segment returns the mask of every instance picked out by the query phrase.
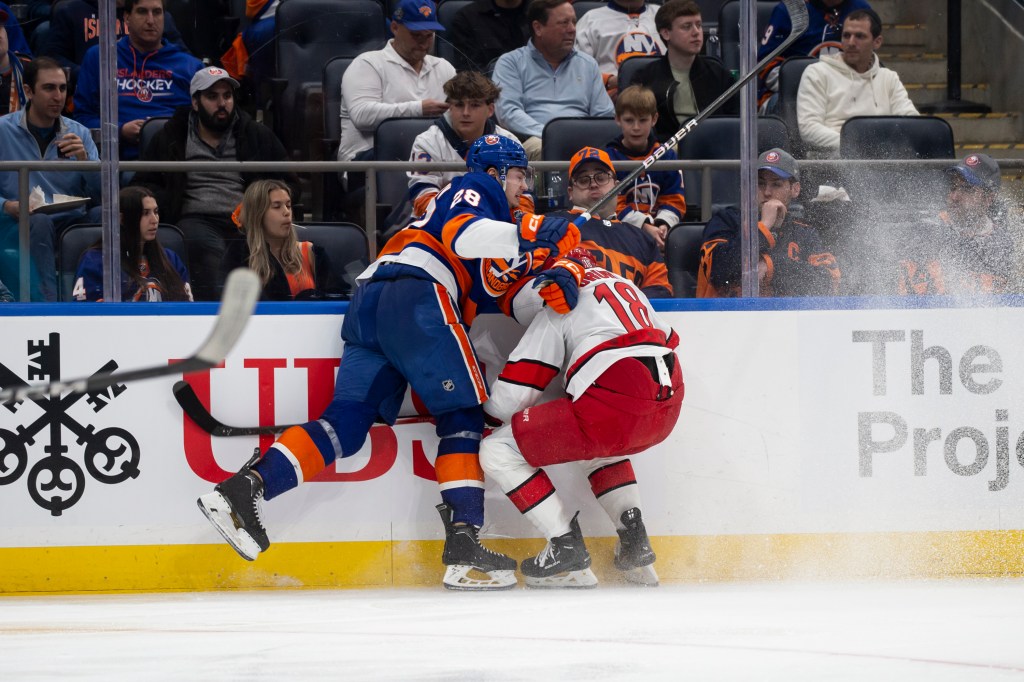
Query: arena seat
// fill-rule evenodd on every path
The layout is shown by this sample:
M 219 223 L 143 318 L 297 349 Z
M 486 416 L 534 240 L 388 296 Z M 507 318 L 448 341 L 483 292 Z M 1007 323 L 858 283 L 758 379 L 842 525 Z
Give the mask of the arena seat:
M 378 124 L 374 137 L 374 158 L 379 161 L 409 161 L 413 143 L 416 137 L 430 127 L 436 117 L 411 117 L 409 118 L 389 118 Z M 405 171 L 377 172 L 377 206 L 386 205 L 388 213 L 398 209 L 405 203 L 408 193 L 408 177 Z M 379 228 L 387 229 L 391 225 L 380 225 Z
M 878 160 L 913 159 L 954 159 L 956 155 L 952 128 L 946 119 L 934 116 L 865 116 L 851 118 L 845 122 L 840 132 L 840 157 L 844 159 L 874 159 Z M 849 192 L 852 199 L 890 205 L 927 207 L 935 205 L 945 190 L 942 170 L 935 168 L 902 167 L 873 168 L 868 172 L 858 172 L 847 168 L 842 175 L 842 182 Z
M 303 159 L 310 157 L 310 146 L 309 131 L 320 124 L 319 117 L 312 118 L 313 103 L 322 87 L 322 80 L 311 80 L 310 74 L 318 73 L 330 59 L 340 56 L 354 57 L 364 52 L 382 48 L 386 40 L 386 26 L 383 7 L 375 0 L 286 0 L 277 8 L 275 40 L 277 65 L 277 77 L 271 80 L 273 107 L 273 128 L 292 158 Z
M 327 254 L 333 270 L 346 286 L 345 296 L 349 296 L 354 288 L 356 277 L 369 265 L 369 245 L 365 230 L 354 223 L 343 222 L 333 223 L 308 223 L 296 226 L 297 234 L 300 241 L 309 241 L 323 248 Z
M 633 80 L 637 72 L 645 68 L 649 65 L 661 59 L 661 56 L 651 55 L 639 55 L 628 58 L 620 64 L 618 71 L 618 89 L 620 92 L 633 83 Z
M 139 145 L 140 152 L 146 149 L 151 142 L 162 129 L 170 119 L 170 117 L 154 117 L 146 120 L 143 124 L 140 130 Z
M 787 126 L 790 145 L 788 151 L 797 158 L 803 158 L 805 150 L 799 130 L 797 112 L 797 102 L 799 87 L 803 72 L 810 65 L 817 61 L 817 57 L 803 56 L 794 56 L 785 60 L 780 67 L 778 84 L 779 90 L 779 98 L 778 103 L 780 116 Z
M 709 160 L 738 159 L 740 155 L 740 117 L 712 117 L 703 121 L 684 137 L 678 148 L 678 157 L 683 160 Z M 739 170 L 716 170 L 711 172 L 712 189 L 711 194 L 712 205 L 739 204 Z M 758 117 L 757 134 L 757 153 L 776 147 L 785 149 L 788 144 L 788 134 L 785 123 L 778 117 Z M 700 170 L 685 170 L 684 175 L 684 192 L 687 203 L 687 216 L 711 215 L 702 210 L 702 179 Z
M 454 23 L 455 16 L 463 8 L 473 4 L 474 0 L 441 0 L 437 7 L 437 20 L 450 31 Z M 459 56 L 455 46 L 446 37 L 446 32 L 435 34 L 435 51 L 437 56 L 443 58 L 457 67 L 463 61 Z
M 671 228 L 666 239 L 664 255 L 670 283 L 676 298 L 693 298 L 696 294 L 697 273 L 700 261 L 700 250 L 703 240 L 703 233 L 706 223 L 679 223 Z
M 58 282 L 58 300 L 64 302 L 73 301 L 72 294 L 79 261 L 83 253 L 102 237 L 102 226 L 94 223 L 80 223 L 70 227 L 60 235 L 56 252 L 56 259 Z M 188 259 L 184 236 L 180 229 L 171 224 L 161 223 L 158 228 L 158 239 L 163 246 L 175 252 L 188 268 Z

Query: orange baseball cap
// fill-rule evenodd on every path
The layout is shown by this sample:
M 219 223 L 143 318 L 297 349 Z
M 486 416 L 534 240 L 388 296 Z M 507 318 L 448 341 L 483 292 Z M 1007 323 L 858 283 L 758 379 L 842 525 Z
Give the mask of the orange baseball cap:
M 603 150 L 593 147 L 588 146 L 581 149 L 572 156 L 570 161 L 569 172 L 570 179 L 574 175 L 577 167 L 584 162 L 592 161 L 597 162 L 607 167 L 610 172 L 615 173 L 615 169 L 612 161 L 608 153 Z

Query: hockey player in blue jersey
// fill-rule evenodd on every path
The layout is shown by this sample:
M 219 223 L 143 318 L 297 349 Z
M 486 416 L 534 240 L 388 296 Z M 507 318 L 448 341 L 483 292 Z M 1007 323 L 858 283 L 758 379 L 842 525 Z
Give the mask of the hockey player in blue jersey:
M 483 473 L 477 456 L 484 427 L 483 403 L 487 398 L 487 387 L 467 330 L 478 311 L 497 308 L 497 299 L 508 293 L 548 257 L 567 252 L 579 243 L 579 230 L 565 219 L 526 214 L 513 224 L 511 212 L 529 186 L 528 160 L 520 143 L 497 135 L 486 135 L 473 143 L 465 159 L 470 173 L 456 179 L 438 195 L 424 217 L 397 233 L 362 275 L 340 331 L 345 344 L 332 401 L 318 420 L 288 429 L 260 458 L 254 457 L 241 471 L 198 499 L 199 506 L 224 537 L 246 559 L 253 560 L 270 546 L 258 509 L 261 499 L 269 500 L 312 478 L 336 459 L 357 453 L 375 421 L 394 424 L 406 390 L 410 384 L 436 420 L 439 444 L 435 467 L 443 503 L 438 506 L 447 533 L 442 561 L 447 567 L 443 584 L 452 589 L 499 589 L 515 586 L 515 560 L 484 548 L 477 536 L 484 517 Z

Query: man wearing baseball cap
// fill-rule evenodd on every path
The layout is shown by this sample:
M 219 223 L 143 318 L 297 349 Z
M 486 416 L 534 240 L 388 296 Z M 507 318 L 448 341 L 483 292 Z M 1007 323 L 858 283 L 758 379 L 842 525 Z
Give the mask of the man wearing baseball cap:
M 631 281 L 641 288 L 648 298 L 664 298 L 674 296 L 669 282 L 665 262 L 655 239 L 641 228 L 617 220 L 615 210 L 617 197 L 613 197 L 592 211 L 590 219 L 580 226 L 581 246 L 590 252 L 599 266 Z M 616 185 L 617 180 L 613 163 L 606 151 L 593 147 L 584 147 L 571 156 L 567 194 L 572 210 L 555 214 L 571 220 L 591 207 Z
M 291 185 L 293 201 L 298 203 L 301 185 L 293 174 L 216 171 L 183 173 L 175 172 L 143 171 L 135 177 L 133 184 L 146 186 L 156 193 L 163 221 L 177 225 L 186 237 L 193 291 L 196 300 L 216 300 L 219 296 L 218 271 L 227 240 L 240 238 L 231 217 L 232 213 L 241 201 L 246 187 L 254 180 L 268 178 L 284 180 Z M 236 107 L 235 96 L 239 83 L 221 67 L 207 67 L 195 72 L 190 84 L 191 105 L 180 107 L 142 151 L 141 161 L 282 161 L 287 159 L 286 150 L 271 130 Z
M 899 263 L 898 294 L 943 294 L 1006 293 L 1014 279 L 1014 242 L 1004 222 L 1005 212 L 999 199 L 1001 173 L 997 162 L 987 155 L 974 153 L 945 170 L 949 184 L 945 210 L 939 212 L 937 219 L 917 228 L 908 253 Z
M 800 172 L 798 163 L 790 154 L 780 148 L 772 148 L 758 157 L 758 186 L 757 195 L 759 210 L 758 234 L 759 242 L 758 277 L 761 296 L 818 296 L 835 295 L 839 292 L 840 272 L 835 257 L 826 249 L 817 231 L 807 224 L 793 218 L 790 210 L 791 204 L 800 194 Z M 741 263 L 740 212 L 736 207 L 730 206 L 715 212 L 704 231 L 697 288 L 697 297 L 722 297 L 739 296 L 741 291 Z
M 344 73 L 341 88 L 339 161 L 364 161 L 373 159 L 374 134 L 378 124 L 387 118 L 406 117 L 438 117 L 449 109 L 443 85 L 456 75 L 456 70 L 447 60 L 433 55 L 434 33 L 445 29 L 437 20 L 435 3 L 431 0 L 401 0 L 395 7 L 389 27 L 394 37 L 381 50 L 366 52 L 358 56 Z M 349 173 L 345 180 L 347 184 L 346 211 L 352 220 L 362 223 L 364 173 Z

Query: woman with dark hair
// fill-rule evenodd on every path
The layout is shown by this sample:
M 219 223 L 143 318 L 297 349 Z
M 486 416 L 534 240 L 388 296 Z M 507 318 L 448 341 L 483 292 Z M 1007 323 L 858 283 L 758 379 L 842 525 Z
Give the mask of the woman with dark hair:
M 120 217 L 121 301 L 193 301 L 187 268 L 176 253 L 162 246 L 158 240 L 159 210 L 152 191 L 142 187 L 128 187 L 119 192 Z M 84 252 L 79 262 L 72 299 L 79 301 L 102 301 L 103 292 L 102 239 Z
M 221 280 L 236 267 L 248 267 L 259 276 L 262 286 L 261 300 L 316 299 L 337 290 L 326 253 L 322 248 L 310 242 L 299 242 L 292 218 L 291 191 L 286 183 L 276 180 L 256 180 L 246 189 L 237 221 L 246 239 L 229 242 L 221 264 Z

